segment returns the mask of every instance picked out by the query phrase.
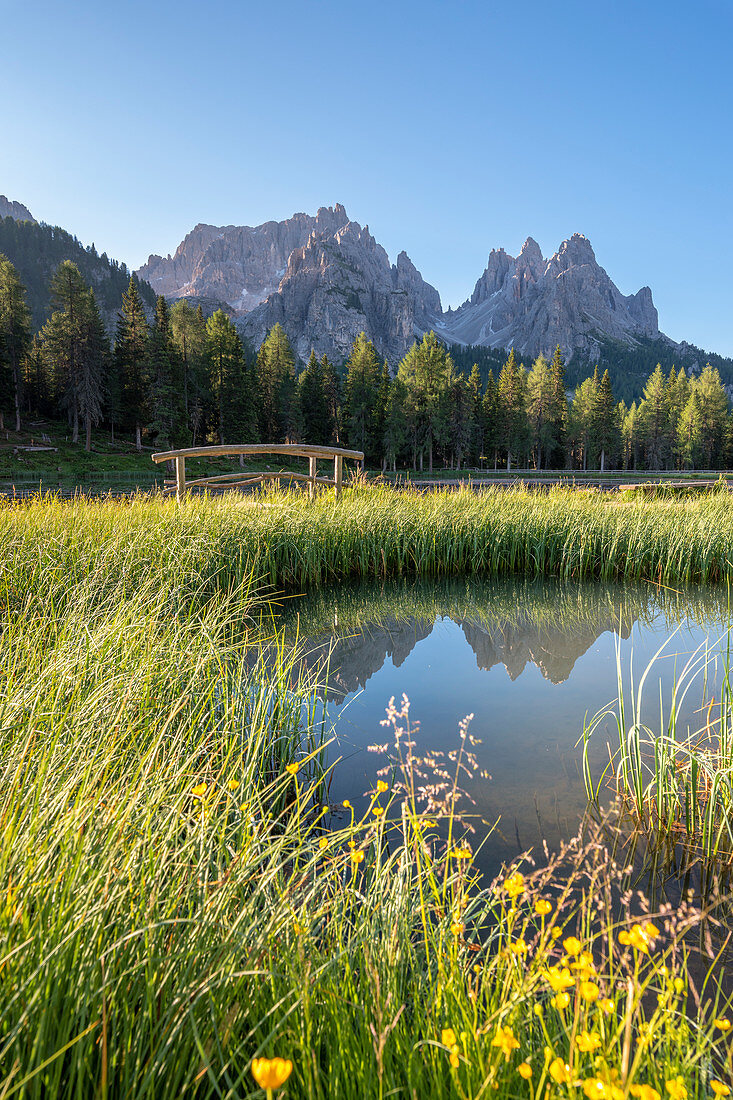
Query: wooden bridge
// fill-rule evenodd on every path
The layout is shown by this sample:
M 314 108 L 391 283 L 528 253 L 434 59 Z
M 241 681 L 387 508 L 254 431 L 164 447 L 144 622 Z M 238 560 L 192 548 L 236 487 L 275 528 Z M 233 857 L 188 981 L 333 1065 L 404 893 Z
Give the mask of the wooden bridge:
M 342 488 L 344 459 L 356 461 L 363 468 L 364 452 L 336 447 L 317 446 L 305 444 L 233 444 L 216 446 L 195 447 L 156 453 L 151 456 L 154 463 L 175 462 L 175 482 L 166 483 L 165 492 L 176 492 L 177 499 L 181 500 L 188 488 L 210 486 L 218 490 L 243 488 L 267 481 L 307 482 L 310 499 L 314 498 L 317 485 L 333 486 L 337 498 Z M 256 472 L 243 470 L 207 477 L 199 477 L 187 482 L 185 464 L 187 458 L 210 458 L 231 456 L 250 457 L 260 455 L 282 455 L 309 458 L 309 474 L 290 471 L 274 471 Z M 316 475 L 318 460 L 334 462 L 333 478 Z

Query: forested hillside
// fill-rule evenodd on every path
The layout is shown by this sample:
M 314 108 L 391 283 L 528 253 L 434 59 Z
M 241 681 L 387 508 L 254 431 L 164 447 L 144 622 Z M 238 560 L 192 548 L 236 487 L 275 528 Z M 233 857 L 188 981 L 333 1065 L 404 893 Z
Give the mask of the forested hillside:
M 50 285 L 54 273 L 62 261 L 69 260 L 76 265 L 86 283 L 92 286 L 105 324 L 110 331 L 114 328 L 115 316 L 121 305 L 123 292 L 127 289 L 131 274 L 125 264 L 109 258 L 106 253 L 99 254 L 93 244 L 86 247 L 75 237 L 63 229 L 31 221 L 19 221 L 9 216 L 0 219 L 0 251 L 14 266 L 26 290 L 26 298 L 34 331 L 40 329 L 52 313 Z M 155 307 L 155 295 L 149 285 L 135 277 L 144 303 L 150 309 Z
M 281 324 L 273 325 L 256 352 L 244 346 L 233 320 L 219 309 L 209 317 L 182 299 L 169 308 L 164 296 L 158 296 L 150 321 L 137 279 L 128 277 L 112 342 L 102 322 L 97 295 L 74 263 L 63 260 L 49 282 L 52 315 L 35 336 L 23 282 L 12 262 L 0 256 L 0 428 L 6 414 L 20 432 L 23 416 L 65 417 L 75 444 L 83 433 L 89 451 L 95 425 L 159 449 L 203 443 L 274 442 L 343 443 L 365 452 L 368 466 L 384 470 L 450 468 L 684 469 L 729 467 L 733 454 L 733 431 L 727 394 L 717 368 L 708 364 L 690 374 L 656 364 L 646 380 L 641 401 L 617 401 L 609 370 L 596 368 L 576 384 L 568 401 L 569 380 L 559 345 L 550 361 L 541 354 L 525 365 L 517 355 L 485 352 L 472 363 L 469 349 L 461 349 L 455 359 L 432 331 L 414 341 L 393 371 L 363 331 L 355 338 L 344 367 L 312 352 L 303 365 Z

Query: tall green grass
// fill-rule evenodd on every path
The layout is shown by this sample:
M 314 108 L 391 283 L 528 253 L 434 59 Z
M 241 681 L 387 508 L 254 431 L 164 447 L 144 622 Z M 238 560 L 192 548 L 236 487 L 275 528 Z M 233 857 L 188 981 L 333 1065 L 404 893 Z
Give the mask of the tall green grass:
M 622 502 L 600 492 L 556 489 L 546 493 L 494 490 L 423 493 L 382 488 L 347 489 L 339 500 L 324 492 L 312 504 L 298 491 L 251 496 L 193 497 L 180 506 L 157 496 L 141 495 L 124 500 L 66 501 L 46 497 L 0 506 L 0 599 L 16 607 L 27 594 L 63 602 L 65 589 L 91 573 L 131 592 L 148 576 L 172 574 L 180 588 L 210 591 L 238 584 L 250 574 L 278 586 L 307 586 L 350 577 L 449 576 L 458 574 L 552 576 L 564 579 L 611 579 L 648 580 L 664 585 L 721 581 L 732 574 L 733 498 L 724 489 L 685 501 L 657 499 Z
M 652 929 L 643 898 L 628 893 L 620 913 L 614 902 L 623 881 L 597 838 L 573 845 L 545 868 L 487 884 L 473 869 L 471 845 L 453 811 L 464 737 L 459 734 L 448 783 L 437 805 L 419 770 L 419 735 L 406 708 L 392 711 L 386 781 L 353 807 L 330 807 L 315 677 L 296 674 L 282 638 L 264 636 L 257 577 L 273 574 L 262 564 L 282 557 L 282 526 L 299 530 L 304 562 L 312 520 L 302 501 L 267 499 L 273 508 L 206 500 L 182 507 L 140 497 L 128 503 L 43 501 L 3 510 L 0 521 L 0 1097 L 239 1097 L 261 1095 L 251 1074 L 252 1057 L 281 1055 L 294 1063 L 283 1093 L 293 1097 L 629 1095 L 641 1084 L 663 1093 L 679 1077 L 692 1098 L 709 1094 L 711 1080 L 730 1077 L 728 1033 L 713 1022 L 727 1011 L 713 958 L 703 989 L 694 982 L 686 936 L 700 914 L 665 914 Z M 388 501 L 359 494 L 339 504 L 317 503 L 311 512 L 325 523 L 365 526 Z

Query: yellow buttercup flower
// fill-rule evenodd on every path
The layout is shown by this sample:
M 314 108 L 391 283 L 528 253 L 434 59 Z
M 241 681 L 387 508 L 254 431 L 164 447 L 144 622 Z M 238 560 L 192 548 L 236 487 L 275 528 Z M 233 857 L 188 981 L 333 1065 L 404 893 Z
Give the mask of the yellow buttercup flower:
M 583 1053 L 588 1053 L 597 1049 L 601 1044 L 600 1036 L 596 1033 L 590 1033 L 584 1030 L 577 1038 L 577 1048 Z
M 352 808 L 351 807 L 351 803 L 348 799 L 344 799 L 342 803 L 343 808 L 348 809 Z
M 441 1041 L 444 1046 L 451 1047 L 456 1044 L 456 1035 L 452 1028 L 443 1028 L 441 1034 Z
M 685 981 L 679 977 L 675 978 L 673 983 L 676 994 L 681 994 L 685 987 Z
M 277 1057 L 272 1059 L 262 1058 L 253 1058 L 251 1065 L 251 1071 L 258 1085 L 265 1090 L 271 1090 L 280 1088 L 290 1076 L 293 1067 L 292 1061 Z
M 710 1084 L 711 1088 L 716 1097 L 726 1097 L 730 1095 L 730 1088 L 723 1083 L 714 1079 L 711 1079 Z
M 228 784 L 228 790 L 233 791 L 237 789 L 239 785 L 239 781 L 235 779 L 231 779 Z
M 364 851 L 351 851 L 351 857 L 353 864 L 360 864 L 364 859 Z
M 456 937 L 460 936 L 463 931 L 465 926 L 462 922 L 456 921 L 451 924 L 451 930 L 452 934 Z
M 563 941 L 563 946 L 568 955 L 572 956 L 576 956 L 580 954 L 582 947 L 581 943 L 575 936 L 570 936 Z
M 603 998 L 598 1001 L 599 1006 L 604 1013 L 604 1014 L 608 1015 L 613 1011 L 615 1007 L 615 1003 L 612 999 L 608 998 Z
M 559 1010 L 565 1009 L 570 1004 L 570 994 L 564 991 L 556 994 L 556 995 L 551 1001 L 552 1005 Z
M 732 1025 L 730 1020 L 727 1018 L 718 1018 L 713 1021 L 714 1027 L 726 1032 L 730 1030 Z
M 460 1063 L 459 1054 L 459 1049 L 457 1045 L 454 1045 L 451 1050 L 449 1059 L 450 1063 L 454 1068 L 458 1067 Z
M 516 870 L 510 874 L 504 881 L 503 888 L 509 895 L 513 899 L 524 893 L 525 885 L 524 876 Z
M 509 944 L 510 952 L 515 955 L 521 955 L 526 954 L 528 949 L 526 941 L 522 938 L 519 939 Z
M 299 769 L 299 764 L 294 762 L 286 764 L 286 770 L 291 776 L 295 776 Z
M 633 925 L 629 931 L 622 930 L 619 934 L 619 942 L 626 946 L 631 946 L 637 951 L 648 954 L 660 932 L 652 922 L 648 921 L 641 924 Z
M 574 979 L 567 967 L 561 969 L 553 965 L 547 970 L 546 979 L 555 993 L 568 988 L 574 985 Z
M 647 1084 L 640 1084 L 636 1085 L 632 1085 L 630 1091 L 632 1096 L 636 1097 L 639 1100 L 661 1100 L 659 1092 L 651 1086 Z
M 552 910 L 552 905 L 547 899 L 538 899 L 535 903 L 534 908 L 536 913 L 541 916 L 547 916 Z
M 553 940 L 557 940 L 561 934 L 561 929 L 557 927 L 553 927 L 551 931 L 551 936 Z
M 473 853 L 469 847 L 465 846 L 454 849 L 451 853 L 452 857 L 459 860 L 464 860 L 471 859 Z
M 583 1089 L 585 1096 L 592 1100 L 623 1100 L 624 1094 L 623 1090 L 614 1085 L 599 1078 L 590 1078 L 583 1081 Z
M 666 1082 L 666 1089 L 672 1099 L 673 1100 L 686 1100 L 687 1096 L 687 1090 L 682 1077 L 678 1075 L 676 1078 Z
M 372 810 L 373 815 L 378 818 L 378 817 L 382 816 L 384 812 L 384 808 L 380 806 L 374 806 Z
M 376 789 L 378 794 L 385 793 L 388 789 L 388 785 L 385 781 L 380 779 L 377 783 Z
M 523 1062 L 517 1067 L 517 1071 L 522 1078 L 526 1080 L 532 1078 L 532 1068 L 527 1062 Z
M 327 847 L 328 843 L 328 837 L 320 837 L 318 843 L 319 849 L 323 850 Z
M 593 1003 L 598 1000 L 600 989 L 594 982 L 588 981 L 582 981 L 579 986 L 579 991 L 582 998 L 588 1002 Z
M 512 1051 L 520 1046 L 518 1039 L 514 1036 L 512 1027 L 503 1027 L 499 1026 L 493 1039 L 491 1045 L 500 1048 L 505 1057 L 505 1061 L 509 1061 Z
M 195 786 L 191 789 L 191 793 L 194 797 L 201 798 L 206 792 L 208 788 L 206 782 L 201 782 Z
M 570 1083 L 571 1079 L 571 1073 L 569 1064 L 563 1062 L 561 1058 L 556 1058 L 549 1064 L 549 1073 L 555 1083 L 560 1084 Z

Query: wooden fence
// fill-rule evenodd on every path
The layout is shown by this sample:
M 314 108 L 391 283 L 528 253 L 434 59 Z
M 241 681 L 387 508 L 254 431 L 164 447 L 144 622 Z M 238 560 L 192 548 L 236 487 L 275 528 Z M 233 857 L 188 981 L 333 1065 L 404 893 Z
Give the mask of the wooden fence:
M 175 480 L 164 491 L 171 492 L 175 490 L 177 499 L 181 500 L 188 488 L 209 486 L 219 489 L 231 489 L 254 485 L 266 481 L 308 482 L 309 498 L 314 499 L 316 485 L 333 486 L 338 498 L 343 482 L 343 459 L 355 460 L 362 469 L 364 458 L 364 452 L 342 448 L 299 444 L 232 444 L 217 446 L 195 447 L 156 453 L 151 456 L 154 463 L 161 463 L 171 461 L 175 463 Z M 187 481 L 185 466 L 186 458 L 207 458 L 231 456 L 253 457 L 259 455 L 283 455 L 309 458 L 309 474 L 290 471 L 269 471 L 263 472 L 239 471 L 206 477 L 200 477 Z M 334 461 L 334 478 L 317 476 L 317 465 L 319 461 Z

